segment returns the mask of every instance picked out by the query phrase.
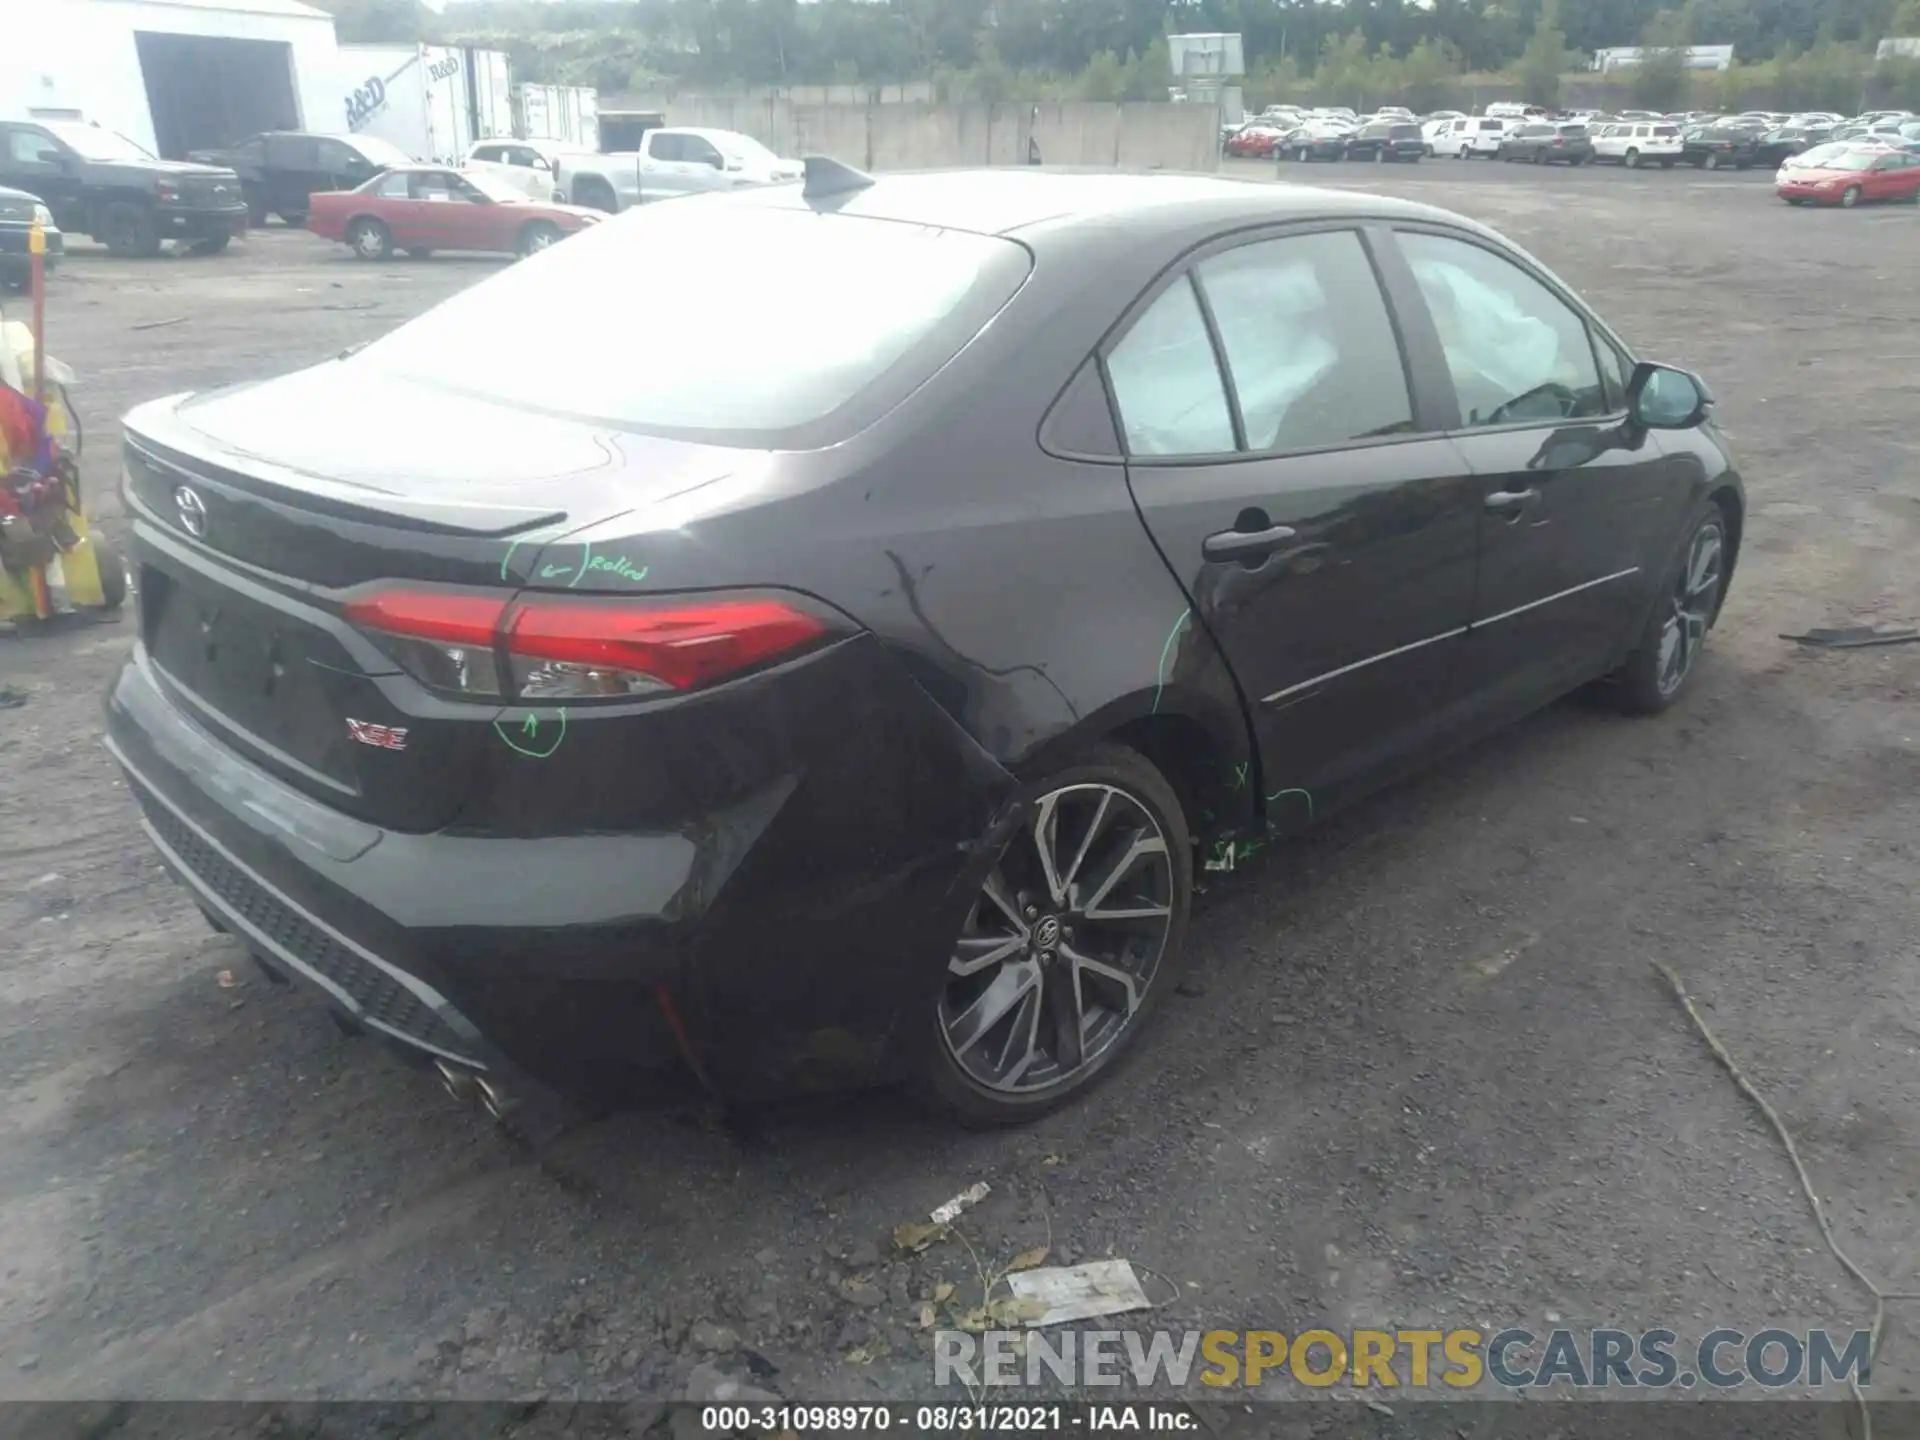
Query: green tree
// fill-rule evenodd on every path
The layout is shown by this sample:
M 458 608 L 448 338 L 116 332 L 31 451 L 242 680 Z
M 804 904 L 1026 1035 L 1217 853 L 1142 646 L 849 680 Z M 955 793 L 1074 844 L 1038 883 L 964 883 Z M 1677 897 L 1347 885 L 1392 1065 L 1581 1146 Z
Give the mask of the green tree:
M 1457 95 L 1457 79 L 1463 67 L 1458 53 L 1448 41 L 1428 38 L 1419 41 L 1400 62 L 1399 97 L 1402 103 L 1421 114 L 1447 106 Z
M 1902 0 L 1891 16 L 1888 25 L 1888 36 L 1907 38 L 1920 36 L 1920 0 Z
M 1372 59 L 1363 34 L 1357 30 L 1327 37 L 1322 46 L 1313 77 L 1313 93 L 1324 104 L 1344 105 L 1359 109 L 1364 107 Z
M 1676 110 L 1684 104 L 1688 89 L 1686 51 L 1690 38 L 1685 18 L 1671 11 L 1663 11 L 1649 21 L 1641 35 L 1642 57 L 1631 78 L 1631 92 L 1637 105 L 1664 112 Z
M 1544 0 L 1530 36 L 1514 68 L 1525 98 L 1532 103 L 1552 107 L 1557 101 L 1562 76 L 1572 61 L 1561 24 L 1559 0 Z
M 1094 55 L 1079 77 L 1077 87 L 1079 98 L 1088 101 L 1113 103 L 1122 98 L 1127 79 L 1126 68 L 1112 51 L 1104 50 Z

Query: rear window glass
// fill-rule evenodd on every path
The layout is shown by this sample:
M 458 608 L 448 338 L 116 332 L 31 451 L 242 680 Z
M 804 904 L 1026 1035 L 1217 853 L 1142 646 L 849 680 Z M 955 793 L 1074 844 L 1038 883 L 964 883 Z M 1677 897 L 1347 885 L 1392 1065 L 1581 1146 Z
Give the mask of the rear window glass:
M 699 197 L 632 209 L 466 290 L 361 351 L 349 363 L 521 407 L 622 428 L 731 443 L 829 444 L 885 413 L 952 358 L 1016 292 L 1031 268 L 1026 248 L 1000 238 L 918 225 Z
M 1421 128 L 1417 124 L 1401 123 L 1389 126 L 1389 135 L 1394 138 L 1420 138 L 1422 134 Z

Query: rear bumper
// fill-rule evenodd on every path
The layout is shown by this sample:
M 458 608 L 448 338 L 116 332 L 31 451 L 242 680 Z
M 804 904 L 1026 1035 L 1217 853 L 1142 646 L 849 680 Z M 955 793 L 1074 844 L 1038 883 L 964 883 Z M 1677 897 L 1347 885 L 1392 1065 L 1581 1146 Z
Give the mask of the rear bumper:
M 371 1030 L 419 1053 L 581 1094 L 608 1076 L 671 1064 L 683 1050 L 715 1088 L 741 1098 L 883 1080 L 898 1070 L 926 1018 L 990 831 L 1014 783 L 901 673 L 890 716 L 847 716 L 843 753 L 818 754 L 775 786 L 670 831 L 501 839 L 451 830 L 422 834 L 386 830 L 332 810 L 241 758 L 175 704 L 139 646 L 108 695 L 108 747 L 126 772 L 149 838 L 176 877 L 234 934 Z M 824 664 L 897 667 L 869 637 L 820 658 Z
M 163 205 L 156 207 L 155 218 L 157 229 L 163 238 L 194 240 L 207 240 L 245 236 L 249 226 L 247 206 L 242 204 L 218 209 L 184 208 Z

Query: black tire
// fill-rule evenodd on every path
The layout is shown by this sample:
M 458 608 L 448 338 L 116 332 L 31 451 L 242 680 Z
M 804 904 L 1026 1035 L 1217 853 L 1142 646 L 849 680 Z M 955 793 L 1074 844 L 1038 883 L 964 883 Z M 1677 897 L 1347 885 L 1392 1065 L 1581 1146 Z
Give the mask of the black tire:
M 161 241 L 151 209 L 133 202 L 121 201 L 108 205 L 102 217 L 100 237 L 112 255 L 121 258 L 152 258 L 160 255 Z
M 1718 170 L 1721 166 L 1720 156 L 1716 152 L 1710 152 L 1704 156 L 1701 162 L 1702 168 L 1709 170 Z
M 522 228 L 516 246 L 516 253 L 522 258 L 527 258 L 549 248 L 564 237 L 564 232 L 556 225 L 548 221 L 533 221 Z
M 1670 158 L 1666 158 L 1659 161 L 1660 168 L 1664 170 L 1672 170 L 1675 166 L 1677 160 Z
M 1842 192 L 1839 203 L 1843 208 L 1853 208 L 1859 203 L 1862 197 L 1862 189 L 1857 185 L 1850 185 Z
M 190 253 L 199 256 L 211 256 L 223 253 L 229 246 L 231 236 L 218 236 L 191 242 L 188 247 Z
M 95 531 L 90 537 L 95 561 L 98 571 L 103 599 L 103 608 L 108 611 L 117 611 L 123 606 L 127 597 L 128 583 L 126 563 L 119 550 Z
M 1152 968 L 1128 1015 L 1107 1035 L 1098 1053 L 1060 1078 L 1022 1093 L 991 1087 L 961 1066 L 943 1014 L 964 982 L 945 969 L 930 988 L 923 1057 L 915 1087 L 924 1100 L 966 1126 L 983 1128 L 1025 1123 L 1077 1098 L 1112 1073 L 1134 1049 L 1154 1010 L 1178 982 L 1184 962 L 1184 934 L 1192 902 L 1193 854 L 1186 821 L 1175 793 L 1160 771 L 1137 752 L 1115 744 L 1091 746 L 1077 761 L 1023 788 L 1022 798 L 1031 809 L 1049 795 L 1078 788 L 1083 793 L 1098 786 L 1117 793 L 1133 811 L 1115 814 L 1114 824 L 1133 815 L 1151 820 L 1165 844 L 1166 924 Z M 1060 1013 L 1041 1000 L 1061 961 L 1032 958 L 1048 917 L 1026 910 L 1026 921 L 1033 921 L 1029 947 L 999 963 L 979 994 L 1023 967 L 1040 981 L 1034 1035 Z M 978 883 L 983 887 L 972 908 L 997 917 L 1006 913 L 991 907 L 983 889 L 995 874 L 1011 889 L 1035 849 L 1032 812 Z M 1087 924 L 1085 917 L 1064 907 L 1055 921 L 1057 934 L 1072 939 L 1072 924 Z M 1065 832 L 1062 853 L 1071 845 L 1075 820 L 1064 801 L 1056 825 Z M 1004 1013 L 1010 1030 L 1025 1012 L 1018 1007 Z M 981 1037 L 992 1037 L 1000 1022 L 986 1025 Z M 1081 1037 L 1099 1034 L 1098 1028 L 1078 1027 Z M 1060 1060 L 1049 1050 L 1046 1063 L 1057 1068 Z M 1116 866 L 1121 875 L 1133 875 L 1134 866 Z M 970 912 L 963 923 L 971 929 L 976 915 Z M 1018 934 L 1002 922 L 1010 942 Z M 1079 816 L 1091 802 L 1081 798 Z
M 1375 163 L 1385 163 L 1389 158 L 1384 148 L 1375 149 L 1374 158 Z
M 267 223 L 270 212 L 264 197 L 250 190 L 246 195 L 248 210 L 248 219 L 250 228 L 264 228 Z
M 1696 512 L 1675 561 L 1661 585 L 1654 610 L 1635 650 L 1617 673 L 1620 706 L 1625 713 L 1647 715 L 1667 710 L 1680 699 L 1697 667 L 1697 655 L 1717 617 L 1725 595 L 1732 554 L 1726 513 L 1710 499 Z M 1668 632 L 1676 624 L 1682 605 L 1693 622 L 1687 653 L 1676 679 L 1671 671 L 1672 656 Z M 1710 591 L 1703 591 L 1690 569 L 1699 563 L 1703 537 L 1712 536 L 1716 555 Z
M 1629 148 L 1621 159 L 1625 168 L 1634 169 L 1639 168 L 1641 161 L 1640 153 L 1637 148 Z
M 389 227 L 382 221 L 374 217 L 363 216 L 352 221 L 345 232 L 346 240 L 357 259 L 368 261 L 378 261 L 390 258 L 393 252 L 393 238 Z
M 1799 207 L 1805 203 L 1804 197 L 1783 197 L 1790 206 Z
M 308 218 L 308 212 L 298 210 L 277 212 L 283 223 L 292 228 L 300 228 L 305 226 Z
M 613 214 L 617 208 L 617 200 L 611 187 L 605 180 L 595 177 L 586 177 L 574 182 L 569 198 L 572 204 Z

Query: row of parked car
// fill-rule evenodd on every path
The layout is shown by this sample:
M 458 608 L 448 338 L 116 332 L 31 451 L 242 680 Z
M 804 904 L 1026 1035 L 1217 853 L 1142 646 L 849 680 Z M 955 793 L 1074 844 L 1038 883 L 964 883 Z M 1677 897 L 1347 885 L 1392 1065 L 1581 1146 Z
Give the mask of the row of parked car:
M 419 255 L 442 249 L 531 253 L 609 213 L 646 201 L 798 178 L 802 170 L 745 135 L 730 131 L 657 125 L 643 130 L 633 152 L 603 154 L 536 140 L 487 140 L 474 144 L 459 165 L 422 163 L 375 136 L 279 131 L 251 135 L 228 147 L 191 151 L 183 161 L 161 159 L 119 133 L 78 120 L 0 119 L 0 284 L 16 286 L 26 272 L 27 231 L 39 225 L 57 262 L 68 236 L 93 237 L 121 257 L 152 257 L 170 241 L 197 254 L 212 255 L 272 217 L 346 243 L 371 260 L 401 249 Z
M 1777 167 L 1816 148 L 1834 145 L 1874 153 L 1920 151 L 1920 118 L 1907 111 L 1877 111 L 1850 118 L 1831 113 L 1657 114 L 1649 111 L 1552 113 L 1516 103 L 1491 105 L 1479 116 L 1445 109 L 1419 118 L 1404 108 L 1387 108 L 1365 116 L 1340 108 L 1312 109 L 1275 105 L 1253 119 L 1229 128 L 1223 140 L 1227 154 L 1298 161 L 1329 160 L 1416 161 L 1424 157 L 1485 158 L 1535 164 L 1609 162 L 1627 167 L 1691 165 L 1703 169 Z M 1890 161 L 1870 174 L 1904 169 Z

